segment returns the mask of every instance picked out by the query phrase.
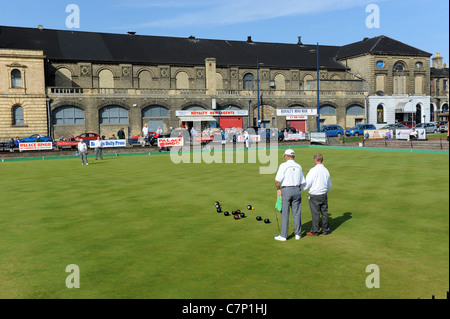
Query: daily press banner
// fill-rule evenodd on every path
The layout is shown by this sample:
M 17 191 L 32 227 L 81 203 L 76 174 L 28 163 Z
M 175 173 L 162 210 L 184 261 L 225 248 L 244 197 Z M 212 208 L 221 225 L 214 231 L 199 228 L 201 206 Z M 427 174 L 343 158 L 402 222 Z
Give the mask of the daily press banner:
M 125 139 L 122 139 L 118 140 L 102 140 L 102 148 L 106 148 L 121 147 L 126 147 L 126 141 Z M 91 148 L 95 148 L 95 142 L 97 141 L 90 141 L 89 146 Z

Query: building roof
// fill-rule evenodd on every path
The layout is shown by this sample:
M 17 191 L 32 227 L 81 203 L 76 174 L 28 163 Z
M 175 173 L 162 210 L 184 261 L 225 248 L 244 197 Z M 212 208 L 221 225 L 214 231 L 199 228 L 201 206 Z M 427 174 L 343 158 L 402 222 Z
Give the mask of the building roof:
M 408 45 L 383 35 L 377 37 L 371 38 L 366 38 L 361 41 L 342 46 L 338 51 L 336 58 L 338 60 L 350 57 L 368 54 L 398 55 L 409 56 L 420 56 L 431 57 L 432 54 Z
M 256 68 L 257 58 L 263 67 L 307 69 L 316 69 L 315 45 L 284 44 L 247 41 L 237 41 L 198 39 L 191 37 L 185 38 L 102 33 L 31 28 L 0 26 L 0 48 L 43 50 L 47 59 L 62 61 L 117 63 L 137 63 L 157 65 L 165 64 L 172 65 L 205 65 L 205 58 L 214 57 L 218 66 L 244 66 Z M 320 46 L 320 66 L 330 70 L 347 70 L 347 67 L 335 59 L 336 55 L 340 48 L 336 46 Z
M 430 70 L 430 76 L 433 78 L 449 78 L 449 68 L 439 68 L 431 67 Z

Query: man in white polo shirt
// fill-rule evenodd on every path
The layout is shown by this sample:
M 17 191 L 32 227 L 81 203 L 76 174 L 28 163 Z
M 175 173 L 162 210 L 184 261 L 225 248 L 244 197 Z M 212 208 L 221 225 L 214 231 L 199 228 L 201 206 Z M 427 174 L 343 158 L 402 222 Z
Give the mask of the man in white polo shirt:
M 321 226 L 321 232 L 325 235 L 330 232 L 328 217 L 328 208 L 327 193 L 329 192 L 332 185 L 329 172 L 322 163 L 323 162 L 323 158 L 322 154 L 318 153 L 314 155 L 314 161 L 315 165 L 308 173 L 306 177 L 306 183 L 302 188 L 303 191 L 309 188 L 309 202 L 312 218 L 312 226 L 311 231 L 306 234 L 309 236 L 318 236 L 320 220 L 321 215 L 322 217 Z
M 280 165 L 275 178 L 275 183 L 277 190 L 277 196 L 282 195 L 282 208 L 281 215 L 282 225 L 281 234 L 274 239 L 285 242 L 288 236 L 289 218 L 289 210 L 292 209 L 292 213 L 295 229 L 294 235 L 297 240 L 301 238 L 301 195 L 300 188 L 305 181 L 301 166 L 294 161 L 295 153 L 292 149 L 288 149 L 284 153 L 285 162 Z

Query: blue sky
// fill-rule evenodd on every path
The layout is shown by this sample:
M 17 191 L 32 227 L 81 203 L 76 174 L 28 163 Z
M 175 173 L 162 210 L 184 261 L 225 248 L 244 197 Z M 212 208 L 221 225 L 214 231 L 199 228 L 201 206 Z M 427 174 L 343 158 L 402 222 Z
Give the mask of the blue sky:
M 449 58 L 449 0 L 257 0 L 67 0 L 48 0 L 44 1 L 16 0 L 3 2 L 0 11 L 0 25 L 30 27 L 36 27 L 41 24 L 50 29 L 67 29 L 66 18 L 71 14 L 66 12 L 66 7 L 70 4 L 76 4 L 80 10 L 80 28 L 74 30 L 115 33 L 125 33 L 131 29 L 142 35 L 154 35 L 184 37 L 193 35 L 198 38 L 236 40 L 246 40 L 249 35 L 257 42 L 297 43 L 298 36 L 302 36 L 303 43 L 307 44 L 342 45 L 362 40 L 365 37 L 385 35 L 433 54 L 439 51 L 448 65 Z M 373 12 L 366 12 L 366 7 L 373 3 L 379 7 L 380 28 L 367 28 L 366 19 Z

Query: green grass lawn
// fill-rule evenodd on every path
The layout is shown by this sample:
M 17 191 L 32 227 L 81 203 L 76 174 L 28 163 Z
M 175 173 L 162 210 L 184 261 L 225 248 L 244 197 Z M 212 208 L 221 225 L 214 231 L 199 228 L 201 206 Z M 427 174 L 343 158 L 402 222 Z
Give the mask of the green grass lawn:
M 313 153 L 322 152 L 333 183 L 329 199 L 332 234 L 279 242 L 272 239 L 278 232 L 274 208 L 276 193 L 273 181 L 276 175 L 259 175 L 259 164 L 172 164 L 169 155 L 107 157 L 88 166 L 81 166 L 79 159 L 12 162 L 0 163 L 0 192 L 3 204 L 0 213 L 0 298 L 284 298 L 430 298 L 433 294 L 443 299 L 449 286 L 449 154 L 431 154 L 307 148 L 297 148 L 297 159 L 306 173 L 313 165 Z M 66 267 L 74 263 L 80 268 L 80 289 L 66 289 Z M 366 265 L 377 264 L 380 270 L 380 288 L 367 289 L 366 284 Z M 242 209 L 249 216 L 238 221 L 215 212 L 214 201 L 220 201 L 224 210 Z M 307 201 L 307 193 L 303 192 L 302 220 L 304 232 L 311 229 L 311 216 Z M 256 221 L 256 215 L 272 219 L 271 225 Z M 249 203 L 256 209 L 250 212 L 245 209 Z M 289 226 L 293 232 L 292 217 Z

